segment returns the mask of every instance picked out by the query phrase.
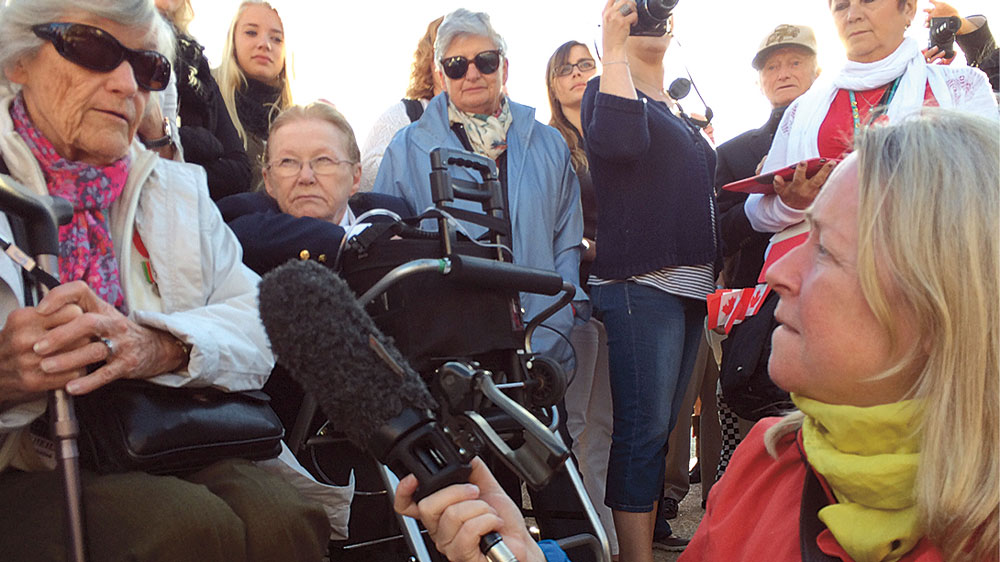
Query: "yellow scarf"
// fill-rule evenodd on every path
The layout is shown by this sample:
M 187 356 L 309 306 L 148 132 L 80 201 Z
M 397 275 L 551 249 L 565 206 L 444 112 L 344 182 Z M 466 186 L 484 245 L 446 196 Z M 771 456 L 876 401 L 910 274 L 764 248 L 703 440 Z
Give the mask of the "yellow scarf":
M 919 524 L 914 495 L 915 478 L 919 459 L 919 435 L 914 434 L 922 415 L 922 401 L 910 400 L 870 407 L 860 407 L 826 404 L 792 394 L 792 401 L 806 416 L 802 428 L 804 449 L 810 465 L 827 480 L 838 502 L 819 510 L 819 518 L 830 530 L 838 542 L 855 562 L 895 562 L 913 548 L 924 534 Z

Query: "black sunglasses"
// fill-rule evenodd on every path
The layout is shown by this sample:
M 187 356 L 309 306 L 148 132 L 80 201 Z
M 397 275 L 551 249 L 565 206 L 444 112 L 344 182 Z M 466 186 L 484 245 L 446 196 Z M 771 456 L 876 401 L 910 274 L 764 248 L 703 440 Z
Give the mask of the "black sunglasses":
M 54 22 L 33 26 L 32 30 L 38 37 L 50 41 L 58 53 L 67 60 L 86 68 L 100 72 L 110 72 L 117 68 L 126 59 L 131 66 L 136 83 L 142 88 L 149 91 L 163 91 L 169 83 L 171 66 L 169 60 L 163 55 L 153 50 L 136 50 L 125 47 L 111 34 L 99 28 L 77 23 L 62 23 Z
M 481 52 L 474 57 L 473 62 L 480 73 L 488 75 L 496 72 L 500 64 L 502 53 L 498 50 L 490 50 Z M 449 78 L 455 80 L 462 78 L 466 75 L 469 65 L 469 59 L 463 56 L 453 56 L 440 61 L 445 75 Z

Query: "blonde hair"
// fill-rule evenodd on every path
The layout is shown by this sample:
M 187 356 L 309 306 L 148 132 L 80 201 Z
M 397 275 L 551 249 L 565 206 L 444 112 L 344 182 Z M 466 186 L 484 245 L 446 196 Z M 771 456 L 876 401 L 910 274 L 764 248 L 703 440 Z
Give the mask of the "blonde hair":
M 924 361 L 910 395 L 924 400 L 926 411 L 920 428 L 922 444 L 914 494 L 923 526 L 930 541 L 942 551 L 945 559 L 959 561 L 996 559 L 1000 545 L 996 531 L 1000 506 L 1000 376 L 1000 313 L 995 299 L 1000 292 L 1000 216 L 1000 129 L 996 121 L 940 109 L 924 109 L 921 114 L 889 127 L 871 127 L 860 135 L 855 147 L 859 157 L 858 271 L 864 297 L 892 340 L 899 342 L 892 303 L 911 311 L 924 337 L 910 343 L 910 350 L 887 375 Z M 802 414 L 797 412 L 770 429 L 765 438 L 773 455 L 777 439 L 801 426 Z
M 171 13 L 164 13 L 164 15 L 174 26 L 178 31 L 185 35 L 188 35 L 188 28 L 194 17 L 194 11 L 190 0 L 182 0 L 181 4 Z
M 574 170 L 589 170 L 589 165 L 582 141 L 582 134 L 567 118 L 557 97 L 553 84 L 556 68 L 568 62 L 572 47 L 581 46 L 590 54 L 589 48 L 579 41 L 571 40 L 558 47 L 548 61 L 546 68 L 546 83 L 551 115 L 549 124 L 560 132 L 568 145 Z
M 294 105 L 283 110 L 273 121 L 269 129 L 269 137 L 281 128 L 294 122 L 314 120 L 328 122 L 346 135 L 346 150 L 348 158 L 354 163 L 359 163 L 361 158 L 359 147 L 353 129 L 345 117 L 331 104 L 321 101 L 316 101 L 304 106 Z M 265 146 L 264 158 L 266 164 L 270 159 L 271 142 Z
M 280 14 L 270 3 L 264 0 L 244 0 L 238 8 L 230 24 L 224 47 L 221 63 L 216 72 L 216 79 L 228 112 L 237 131 L 247 149 L 247 134 L 236 109 L 235 96 L 237 89 L 245 88 L 247 84 L 247 77 L 237 61 L 235 46 L 235 40 L 236 28 L 241 17 L 248 7 L 256 5 L 264 6 L 274 11 L 280 20 Z M 291 85 L 291 54 L 287 46 L 287 36 L 286 34 L 284 64 L 278 76 L 278 80 L 280 84 L 280 94 L 275 106 L 271 111 L 287 108 L 293 104 Z
M 438 29 L 444 18 L 443 16 L 431 21 L 424 35 L 418 43 L 411 69 L 411 74 L 405 97 L 411 99 L 430 99 L 434 97 L 434 75 L 435 71 L 434 50 L 434 44 Z

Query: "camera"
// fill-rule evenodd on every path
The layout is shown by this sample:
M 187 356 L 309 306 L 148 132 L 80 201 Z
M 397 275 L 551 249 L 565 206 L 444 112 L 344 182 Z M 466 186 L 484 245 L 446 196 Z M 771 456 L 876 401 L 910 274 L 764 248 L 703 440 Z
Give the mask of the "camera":
M 961 18 L 954 16 L 949 17 L 937 17 L 931 18 L 929 34 L 930 38 L 928 48 L 935 47 L 944 53 L 945 58 L 950 59 L 956 55 L 953 48 L 956 32 L 961 28 Z
M 667 20 L 680 0 L 636 0 L 636 9 L 638 18 L 635 24 L 631 25 L 630 36 L 648 36 L 659 37 L 667 34 Z

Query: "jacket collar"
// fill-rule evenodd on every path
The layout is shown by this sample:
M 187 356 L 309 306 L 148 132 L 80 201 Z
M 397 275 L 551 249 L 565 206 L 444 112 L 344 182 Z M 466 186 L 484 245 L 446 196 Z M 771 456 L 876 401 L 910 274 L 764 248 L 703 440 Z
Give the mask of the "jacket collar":
M 512 101 L 508 96 L 508 102 L 513 119 L 507 135 L 507 172 L 509 205 L 511 210 L 517 208 L 519 190 L 511 187 L 520 185 L 525 166 L 526 149 L 536 128 L 535 109 Z M 437 147 L 442 146 L 458 149 L 463 149 L 457 137 L 451 132 L 448 116 L 448 95 L 443 91 L 431 100 L 421 118 L 413 124 L 412 141 L 424 154 Z M 470 179 L 480 181 L 478 174 L 474 176 L 471 171 L 466 171 Z M 442 133 L 446 140 L 442 143 Z

